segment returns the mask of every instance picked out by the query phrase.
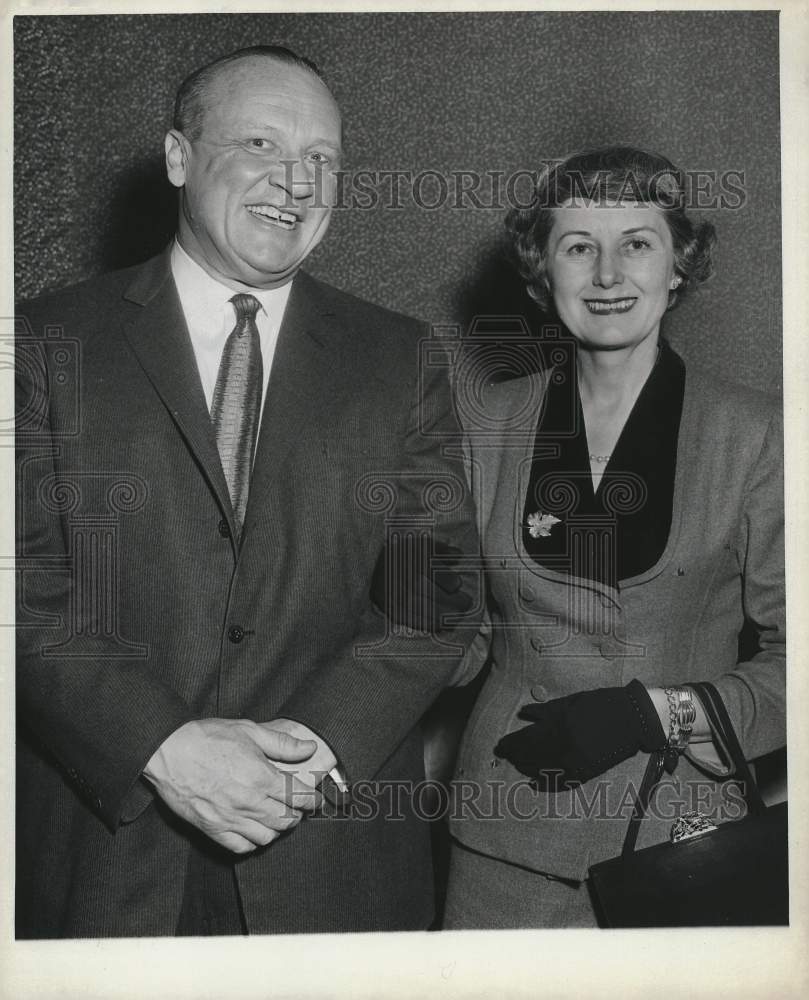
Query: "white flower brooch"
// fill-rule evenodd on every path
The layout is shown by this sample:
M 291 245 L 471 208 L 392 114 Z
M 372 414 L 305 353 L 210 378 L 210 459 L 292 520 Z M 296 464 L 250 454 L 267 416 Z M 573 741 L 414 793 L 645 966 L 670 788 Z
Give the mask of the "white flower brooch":
M 528 515 L 527 521 L 529 529 L 529 533 L 532 538 L 549 537 L 552 529 L 554 525 L 560 523 L 560 519 L 551 514 L 544 514 L 541 512 L 536 512 Z

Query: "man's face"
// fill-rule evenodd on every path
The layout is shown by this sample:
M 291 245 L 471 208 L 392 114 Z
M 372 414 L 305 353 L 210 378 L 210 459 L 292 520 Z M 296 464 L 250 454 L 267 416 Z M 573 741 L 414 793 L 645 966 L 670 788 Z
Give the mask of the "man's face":
M 233 287 L 269 288 L 286 282 L 322 239 L 328 227 L 341 151 L 341 124 L 338 106 L 321 80 L 305 68 L 255 56 L 223 67 L 203 97 L 205 109 L 200 138 L 192 141 L 175 130 L 166 136 L 166 161 L 170 182 L 182 189 L 178 237 L 183 248 L 214 277 Z

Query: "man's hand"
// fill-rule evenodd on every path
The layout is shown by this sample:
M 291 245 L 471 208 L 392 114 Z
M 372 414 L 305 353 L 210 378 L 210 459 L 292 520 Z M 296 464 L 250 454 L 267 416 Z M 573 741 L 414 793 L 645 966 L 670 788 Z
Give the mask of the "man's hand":
M 312 811 L 319 806 L 321 798 L 311 785 L 279 769 L 274 762 L 300 763 L 311 759 L 317 748 L 315 741 L 297 739 L 285 732 L 272 730 L 248 720 L 207 719 L 186 723 L 168 737 L 153 755 L 143 772 L 161 797 L 175 813 L 227 849 L 242 854 L 268 844 L 282 832 L 295 826 L 304 811 Z
M 329 771 L 336 766 L 337 762 L 336 758 L 329 746 L 307 727 L 293 720 L 280 718 L 261 724 L 266 731 L 286 734 L 301 740 L 313 740 L 317 745 L 317 750 L 302 764 L 292 764 L 276 761 L 277 768 L 294 774 L 311 788 L 315 789 Z

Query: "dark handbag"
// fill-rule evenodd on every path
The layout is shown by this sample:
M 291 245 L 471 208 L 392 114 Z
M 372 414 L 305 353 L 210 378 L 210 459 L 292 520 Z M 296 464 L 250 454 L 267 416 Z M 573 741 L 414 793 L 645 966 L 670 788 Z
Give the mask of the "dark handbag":
M 638 795 L 621 856 L 592 866 L 589 871 L 591 891 L 600 925 L 610 927 L 776 926 L 789 924 L 787 814 L 787 802 L 767 808 L 745 760 L 726 709 L 713 685 L 697 683 L 690 685 L 698 695 L 714 731 L 726 748 L 735 770 L 724 780 L 739 780 L 747 805 L 747 816 L 676 843 L 662 843 L 636 852 L 635 843 L 650 795 L 664 768 L 663 752 L 652 755 Z

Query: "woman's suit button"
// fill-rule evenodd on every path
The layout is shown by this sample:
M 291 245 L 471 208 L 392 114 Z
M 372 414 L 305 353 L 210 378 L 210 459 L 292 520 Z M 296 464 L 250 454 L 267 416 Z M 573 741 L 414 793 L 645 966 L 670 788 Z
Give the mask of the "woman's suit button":
M 538 702 L 543 702 L 547 700 L 548 694 L 547 689 L 538 683 L 530 688 L 530 692 L 533 699 Z
M 243 640 L 245 634 L 243 629 L 239 626 L 233 626 L 227 631 L 228 638 L 232 643 L 237 644 Z
M 521 587 L 519 591 L 519 595 L 522 600 L 527 603 L 531 603 L 535 600 L 535 596 L 534 592 L 531 588 L 525 587 Z
M 609 660 L 613 659 L 618 655 L 613 645 L 608 642 L 602 642 L 599 647 L 600 655 L 604 658 Z
M 536 636 L 532 636 L 530 640 L 530 644 L 536 651 L 541 653 L 543 647 L 542 640 Z
M 226 520 L 222 518 L 218 525 L 218 530 L 220 535 L 224 538 L 229 538 L 231 534 L 229 526 Z

